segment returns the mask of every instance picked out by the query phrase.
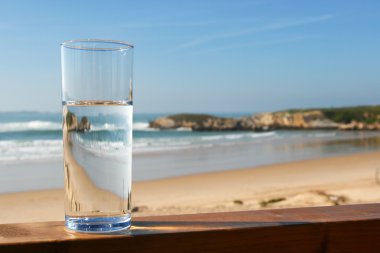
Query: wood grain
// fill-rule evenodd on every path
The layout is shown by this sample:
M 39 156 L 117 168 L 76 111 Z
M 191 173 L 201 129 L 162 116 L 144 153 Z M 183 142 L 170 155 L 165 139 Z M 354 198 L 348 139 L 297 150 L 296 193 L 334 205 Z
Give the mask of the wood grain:
M 293 252 L 380 252 L 380 204 L 360 205 L 269 210 L 187 215 L 144 217 L 134 219 L 133 226 L 130 231 L 108 234 L 83 234 L 70 232 L 65 229 L 62 222 L 52 222 L 9 224 L 0 225 L 0 252 L 93 252 L 157 252 Z

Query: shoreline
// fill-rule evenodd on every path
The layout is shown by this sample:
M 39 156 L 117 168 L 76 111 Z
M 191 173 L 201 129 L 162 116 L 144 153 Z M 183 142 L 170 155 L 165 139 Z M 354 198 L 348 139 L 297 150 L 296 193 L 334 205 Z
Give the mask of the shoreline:
M 178 139 L 179 143 L 184 142 L 184 147 L 171 146 L 171 142 L 167 140 L 157 146 L 165 144 L 169 150 L 148 151 L 139 153 L 139 149 L 133 149 L 133 181 L 140 181 L 195 174 L 206 171 L 210 172 L 230 170 L 247 167 L 257 167 L 272 164 L 321 158 L 373 151 L 377 151 L 380 146 L 380 133 L 350 132 L 304 131 L 296 134 L 292 131 L 276 131 L 264 136 L 253 134 L 224 134 L 191 136 L 186 134 Z M 48 160 L 42 158 L 33 160 L 21 160 L 17 162 L 0 162 L 0 169 L 2 177 L 0 179 L 0 193 L 56 188 L 63 187 L 63 156 L 52 158 Z M 146 136 L 140 139 L 147 141 L 147 145 L 155 140 Z M 43 150 L 42 144 L 36 149 Z
M 379 182 L 380 172 L 380 151 L 373 152 L 285 163 L 269 165 L 253 168 L 247 168 L 215 172 L 208 172 L 184 176 L 134 182 L 132 190 L 134 212 L 132 216 L 158 215 L 209 212 L 249 210 L 268 208 L 278 208 L 312 206 L 380 202 L 380 187 Z M 63 207 L 63 189 L 58 189 L 0 194 L 0 206 L 2 210 L 0 218 L 0 223 L 11 223 L 60 220 L 64 220 Z

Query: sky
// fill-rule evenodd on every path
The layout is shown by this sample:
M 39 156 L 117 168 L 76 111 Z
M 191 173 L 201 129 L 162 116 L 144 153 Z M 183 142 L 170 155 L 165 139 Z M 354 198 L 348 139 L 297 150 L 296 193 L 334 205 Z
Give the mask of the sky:
M 177 112 L 209 113 L 216 112 L 248 112 L 271 111 L 293 108 L 331 107 L 380 104 L 380 0 L 276 0 L 204 1 L 95 1 L 38 1 L 0 0 L 0 111 L 59 111 L 61 107 L 60 43 L 67 40 L 82 38 L 95 38 L 128 41 L 134 44 L 134 109 L 136 113 Z

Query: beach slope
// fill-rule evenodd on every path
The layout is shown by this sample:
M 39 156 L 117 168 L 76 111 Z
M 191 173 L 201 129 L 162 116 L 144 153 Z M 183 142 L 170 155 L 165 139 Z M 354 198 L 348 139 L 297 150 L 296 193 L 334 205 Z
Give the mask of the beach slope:
M 133 186 L 133 196 L 134 216 L 175 214 L 207 212 L 250 210 L 268 208 L 280 208 L 314 206 L 380 202 L 380 152 L 371 152 L 330 158 L 302 161 L 252 168 L 206 173 L 155 180 L 135 182 Z M 5 194 L 0 195 L 0 223 L 11 223 L 60 220 L 64 220 L 63 205 L 63 190 L 59 189 Z

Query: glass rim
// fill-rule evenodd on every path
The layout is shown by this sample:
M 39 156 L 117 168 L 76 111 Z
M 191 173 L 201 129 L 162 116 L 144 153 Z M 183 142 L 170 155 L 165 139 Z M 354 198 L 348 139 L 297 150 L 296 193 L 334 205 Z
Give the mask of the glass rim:
M 75 40 L 70 40 L 62 42 L 60 46 L 71 49 L 83 50 L 96 51 L 119 51 L 134 48 L 134 45 L 128 42 L 106 39 L 73 39 Z M 83 45 L 76 44 L 76 43 L 80 43 L 82 42 L 86 43 L 87 42 L 104 43 L 108 43 L 117 45 L 119 46 L 113 47 L 90 47 Z

